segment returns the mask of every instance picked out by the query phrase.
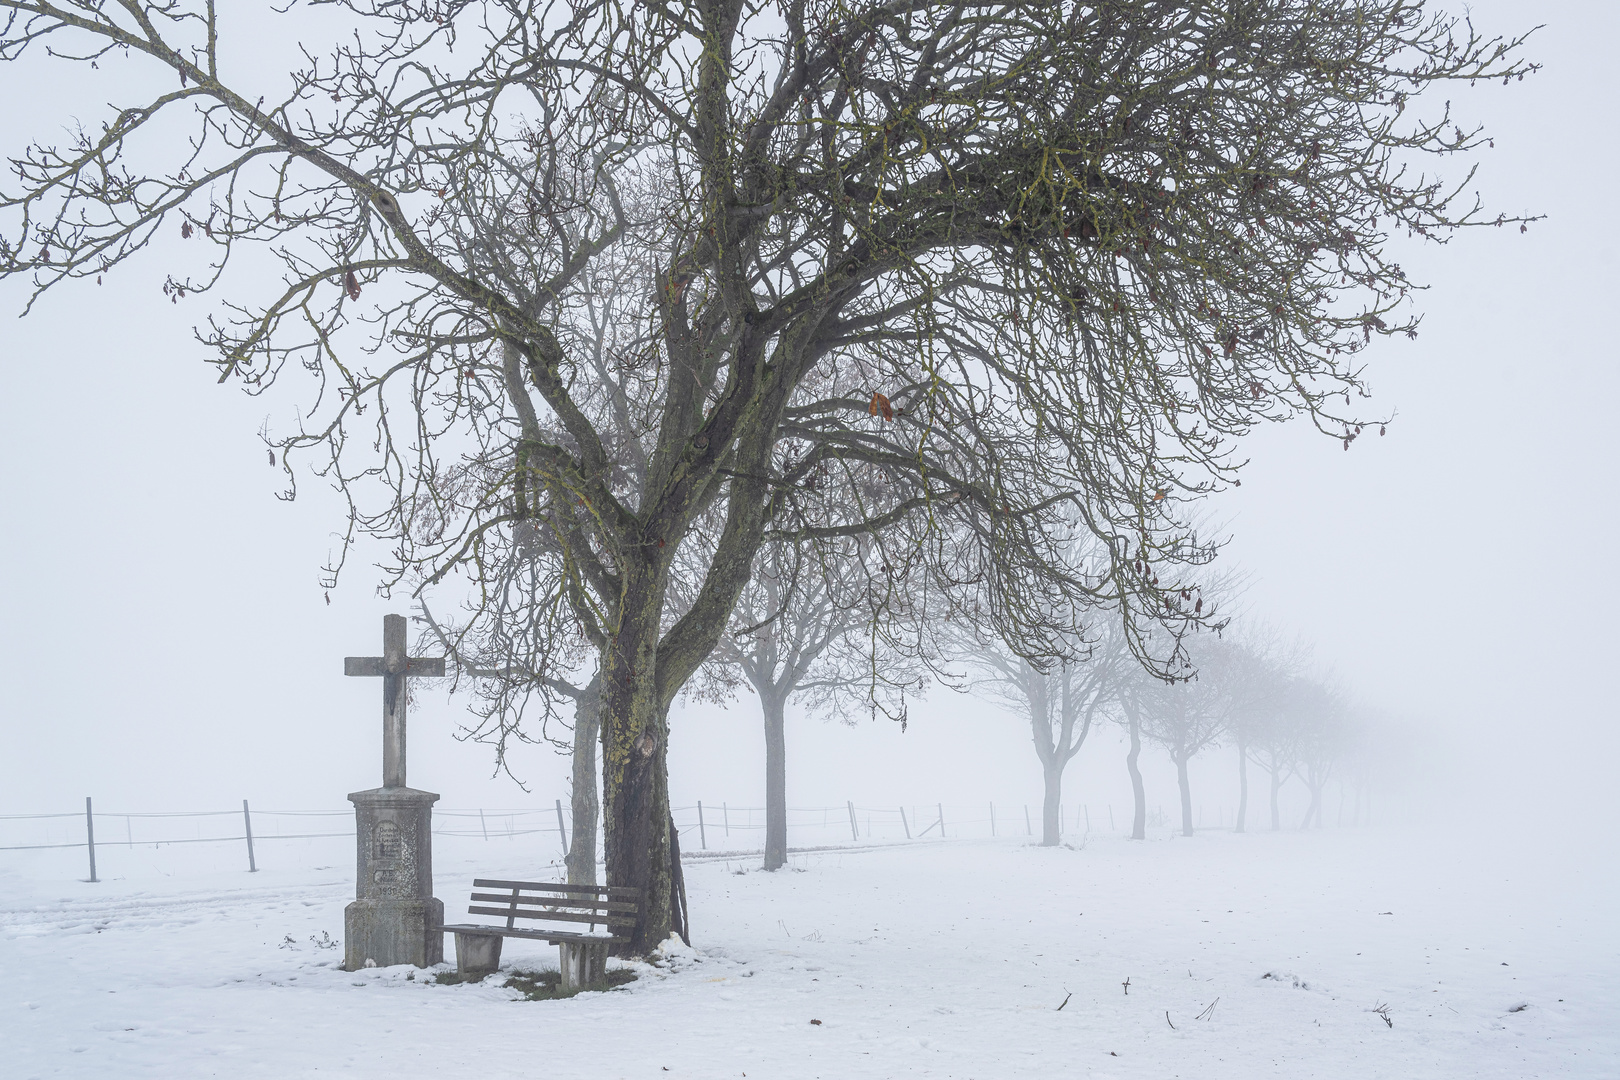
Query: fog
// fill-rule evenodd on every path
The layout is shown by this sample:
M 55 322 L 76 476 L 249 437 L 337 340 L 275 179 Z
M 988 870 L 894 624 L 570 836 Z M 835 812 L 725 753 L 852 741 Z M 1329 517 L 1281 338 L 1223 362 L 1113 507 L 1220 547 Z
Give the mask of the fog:
M 1612 314 L 1620 282 L 1620 213 L 1606 193 L 1615 171 L 1615 98 L 1608 54 L 1620 17 L 1608 3 L 1475 3 L 1475 21 L 1495 33 L 1545 21 L 1530 50 L 1547 68 L 1522 84 L 1473 90 L 1458 105 L 1487 122 L 1497 147 L 1481 156 L 1479 184 L 1492 211 L 1546 213 L 1529 231 L 1482 229 L 1406 256 L 1426 319 L 1417 341 L 1383 341 L 1367 353 L 1378 407 L 1397 412 L 1386 436 L 1342 446 L 1298 424 L 1269 428 L 1246 442 L 1243 484 L 1207 508 L 1232 536 L 1222 561 L 1247 574 L 1243 616 L 1301 636 L 1357 696 L 1402 718 L 1408 735 L 1387 751 L 1388 823 L 1529 824 L 1550 841 L 1617 823 L 1610 763 L 1620 749 L 1611 679 L 1617 647 L 1615 403 L 1620 397 Z M 287 504 L 257 431 L 290 422 L 307 388 L 294 380 L 260 400 L 218 385 L 190 331 L 208 300 L 168 304 L 155 257 L 148 270 L 57 290 L 17 321 L 25 296 L 14 286 L 0 293 L 7 319 L 0 334 L 0 664 L 0 813 L 71 812 L 87 794 L 110 811 L 222 809 L 244 799 L 272 808 L 332 808 L 381 777 L 378 684 L 342 676 L 342 657 L 378 653 L 382 614 L 411 612 L 407 597 L 380 598 L 363 548 L 327 597 L 320 568 L 336 547 L 342 507 L 314 481 Z M 882 720 L 844 727 L 789 711 L 789 805 L 1039 805 L 1040 775 L 1025 719 L 938 688 L 913 707 L 906 731 Z M 544 806 L 567 795 L 567 759 L 548 745 L 520 748 L 509 765 L 528 790 L 496 771 L 489 747 L 457 740 L 466 702 L 420 690 L 409 729 L 411 783 L 443 794 L 442 806 Z M 670 768 L 674 802 L 761 806 L 763 747 L 757 704 L 746 692 L 726 709 L 682 703 L 673 714 Z M 1119 814 L 1130 799 L 1116 730 L 1096 732 L 1066 775 L 1066 804 Z M 1194 790 L 1210 825 L 1235 804 L 1235 767 L 1228 749 L 1198 762 Z M 42 86 L 0 118 L 7 146 L 57 110 Z M 1148 801 L 1172 814 L 1176 794 L 1169 766 L 1149 751 Z

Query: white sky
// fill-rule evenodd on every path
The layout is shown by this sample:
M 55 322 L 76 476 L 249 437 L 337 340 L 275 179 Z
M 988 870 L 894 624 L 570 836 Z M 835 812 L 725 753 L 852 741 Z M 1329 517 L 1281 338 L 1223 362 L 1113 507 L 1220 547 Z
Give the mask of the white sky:
M 1451 95 L 1487 123 L 1498 147 L 1482 155 L 1480 182 L 1492 211 L 1547 213 L 1528 233 L 1489 229 L 1407 259 L 1413 278 L 1433 283 L 1419 340 L 1381 343 L 1368 356 L 1377 406 L 1399 410 L 1387 438 L 1363 437 L 1349 453 L 1299 424 L 1266 431 L 1250 442 L 1244 486 L 1210 507 L 1234 532 L 1228 557 L 1252 575 L 1247 600 L 1255 615 L 1316 642 L 1317 652 L 1367 698 L 1423 726 L 1422 742 L 1463 760 L 1490 805 L 1532 816 L 1562 808 L 1612 818 L 1617 803 L 1602 769 L 1620 748 L 1611 684 L 1616 644 L 1615 514 L 1617 214 L 1613 197 L 1617 103 L 1608 51 L 1620 33 L 1620 10 L 1608 3 L 1474 3 L 1475 23 L 1494 33 L 1546 22 L 1531 51 L 1548 68 L 1523 84 Z M 380 616 L 408 605 L 376 598 L 365 565 L 354 566 L 327 606 L 317 579 L 340 522 L 334 502 L 311 486 L 296 505 L 282 504 L 257 431 L 270 412 L 288 416 L 294 397 L 251 400 L 218 385 L 188 330 L 204 309 L 166 303 L 156 261 L 103 286 L 64 288 L 19 322 L 20 292 L 0 289 L 0 814 L 70 810 L 88 794 L 107 810 L 222 809 L 245 797 L 266 808 L 342 807 L 344 793 L 380 783 L 379 686 L 342 676 L 342 656 L 380 651 Z M 790 720 L 790 803 L 1039 802 L 1038 773 L 1024 724 L 976 702 L 941 694 L 915 708 L 910 732 Z M 566 796 L 565 762 L 543 747 L 517 757 L 534 796 L 493 778 L 488 750 L 452 740 L 463 706 L 426 694 L 411 724 L 410 780 L 456 806 L 511 806 Z M 690 709 L 674 717 L 671 782 L 676 800 L 760 804 L 763 743 L 751 698 L 725 711 Z M 4 148 L 66 121 L 57 99 L 0 68 L 0 98 L 26 105 L 0 117 Z M 1098 804 L 1127 798 L 1113 734 L 1083 752 L 1074 784 Z M 1224 757 L 1204 769 L 1211 801 L 1227 798 L 1231 765 Z M 1171 810 L 1175 791 L 1159 771 L 1149 798 Z

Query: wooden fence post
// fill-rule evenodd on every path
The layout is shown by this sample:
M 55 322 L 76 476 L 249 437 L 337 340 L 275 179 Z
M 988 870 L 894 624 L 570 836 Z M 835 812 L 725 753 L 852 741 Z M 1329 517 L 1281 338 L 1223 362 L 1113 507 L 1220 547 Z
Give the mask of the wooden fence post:
M 706 836 L 702 802 L 699 800 L 697 804 L 700 832 L 700 844 L 702 849 L 706 851 Z
M 89 858 L 90 882 L 94 883 L 98 882 L 96 867 L 92 803 L 91 796 L 85 798 L 86 808 L 87 845 Z
M 945 824 L 943 818 L 943 809 L 942 804 L 938 804 L 938 821 L 940 829 L 941 838 L 945 838 Z
M 253 838 L 248 800 L 243 799 L 243 809 L 245 829 L 245 834 L 250 865 L 250 872 L 257 872 L 253 843 Z
M 852 801 L 847 801 L 847 805 L 852 835 L 852 840 L 858 840 L 858 833 L 855 814 Z
M 564 817 L 560 802 L 560 799 L 556 799 L 555 804 L 560 840 L 565 860 L 568 854 L 568 839 L 564 825 Z
M 1024 812 L 1026 819 L 1026 835 L 1032 835 L 1032 825 L 1027 804 L 1024 804 Z
M 911 835 L 909 829 L 909 824 L 906 817 L 905 811 L 902 805 L 899 810 L 905 832 L 906 839 L 911 839 Z
M 996 825 L 993 802 L 989 803 L 990 821 L 993 839 L 996 835 Z

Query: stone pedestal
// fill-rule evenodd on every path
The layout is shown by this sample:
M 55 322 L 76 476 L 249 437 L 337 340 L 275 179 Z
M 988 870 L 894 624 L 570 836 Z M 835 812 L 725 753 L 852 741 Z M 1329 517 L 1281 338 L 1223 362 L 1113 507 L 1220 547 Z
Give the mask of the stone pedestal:
M 372 962 L 376 967 L 407 964 L 423 967 L 443 962 L 443 904 L 432 896 L 431 809 L 439 795 L 404 787 L 386 787 L 351 793 L 348 797 L 357 809 L 357 899 L 345 909 L 345 969 L 356 970 Z

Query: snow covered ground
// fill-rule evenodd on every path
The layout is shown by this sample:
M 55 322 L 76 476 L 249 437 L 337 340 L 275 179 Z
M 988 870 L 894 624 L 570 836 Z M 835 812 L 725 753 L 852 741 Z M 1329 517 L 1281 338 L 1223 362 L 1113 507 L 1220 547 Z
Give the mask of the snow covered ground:
M 174 876 L 121 870 L 109 854 L 110 881 L 92 885 L 34 871 L 0 870 L 0 1076 L 12 1078 L 400 1076 L 786 1078 L 923 1077 L 1346 1077 L 1620 1077 L 1620 901 L 1612 855 L 1582 862 L 1497 837 L 1334 830 L 1129 841 L 1094 837 L 1082 849 L 1035 849 L 1025 840 L 954 840 L 798 856 L 790 873 L 757 873 L 750 858 L 688 866 L 696 952 L 679 951 L 626 989 L 551 1002 L 524 1002 L 493 978 L 481 985 L 437 986 L 409 968 L 343 973 L 320 936 L 339 937 L 352 886 L 348 859 L 321 870 Z M 454 913 L 474 876 L 539 875 L 521 843 L 456 844 L 436 852 L 437 893 Z M 555 966 L 555 949 L 508 941 L 506 966 Z

